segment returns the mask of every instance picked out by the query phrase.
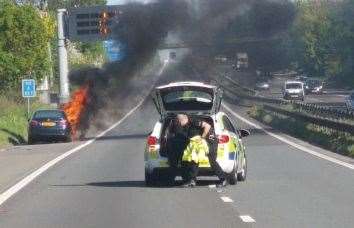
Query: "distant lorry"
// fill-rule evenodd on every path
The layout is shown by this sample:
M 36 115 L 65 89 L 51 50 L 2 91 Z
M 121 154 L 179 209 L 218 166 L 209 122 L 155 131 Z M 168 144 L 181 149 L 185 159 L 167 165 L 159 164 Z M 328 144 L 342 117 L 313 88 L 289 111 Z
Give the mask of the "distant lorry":
M 236 70 L 238 70 L 247 69 L 249 64 L 248 54 L 246 53 L 236 53 L 236 67 L 235 65 Z

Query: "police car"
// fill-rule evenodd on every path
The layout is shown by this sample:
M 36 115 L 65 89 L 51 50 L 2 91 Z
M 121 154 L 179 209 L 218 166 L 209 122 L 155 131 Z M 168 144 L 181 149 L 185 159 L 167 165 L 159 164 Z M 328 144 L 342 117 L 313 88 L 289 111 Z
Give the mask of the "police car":
M 228 115 L 220 111 L 222 93 L 221 89 L 215 86 L 197 82 L 176 82 L 167 85 L 156 87 L 152 94 L 154 103 L 160 115 L 160 119 L 155 124 L 152 131 L 148 136 L 144 155 L 145 167 L 145 181 L 147 185 L 153 185 L 157 183 L 174 181 L 175 177 L 171 175 L 169 168 L 168 157 L 166 146 L 167 139 L 166 134 L 167 127 L 169 124 L 178 113 L 184 113 L 190 116 L 207 122 L 212 125 L 218 140 L 217 161 L 228 177 L 229 184 L 235 184 L 239 181 L 243 181 L 246 179 L 247 167 L 247 162 L 245 148 L 241 139 L 249 135 L 249 131 L 235 128 Z M 199 163 L 199 176 L 210 176 L 215 175 L 211 168 L 208 160 Z

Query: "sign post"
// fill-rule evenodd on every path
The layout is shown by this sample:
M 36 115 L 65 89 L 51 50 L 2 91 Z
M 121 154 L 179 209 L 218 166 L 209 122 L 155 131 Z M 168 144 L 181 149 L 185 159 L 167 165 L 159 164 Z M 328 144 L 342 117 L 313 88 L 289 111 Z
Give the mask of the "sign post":
M 27 98 L 27 118 L 30 118 L 30 98 L 32 97 L 36 97 L 36 83 L 34 79 L 23 79 L 22 82 L 22 97 Z

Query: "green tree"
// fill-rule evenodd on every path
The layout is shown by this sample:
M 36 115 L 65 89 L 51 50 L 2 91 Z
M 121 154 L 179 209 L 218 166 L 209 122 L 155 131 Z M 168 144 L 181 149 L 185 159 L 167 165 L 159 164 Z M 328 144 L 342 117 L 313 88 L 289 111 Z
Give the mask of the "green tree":
M 48 9 L 52 11 L 54 11 L 60 8 L 78 7 L 83 6 L 103 5 L 106 5 L 107 1 L 105 0 L 48 0 Z
M 25 77 L 29 77 L 41 80 L 47 73 L 51 64 L 48 58 L 47 45 L 50 40 L 53 36 L 53 22 L 48 19 L 43 20 L 36 9 L 29 5 L 18 6 L 12 2 L 5 0 L 0 0 L 0 82 L 1 80 L 0 90 L 3 90 L 19 86 L 20 80 Z
M 332 33 L 335 38 L 335 42 L 336 60 L 335 65 L 338 69 L 334 75 L 336 80 L 345 85 L 349 87 L 354 88 L 354 29 L 354 20 L 353 22 L 354 14 L 354 1 L 350 0 L 344 0 L 336 9 L 333 14 L 333 24 L 335 25 Z
M 326 69 L 328 69 L 331 59 L 333 49 L 332 34 L 332 24 L 330 16 L 329 6 L 325 3 L 318 4 L 316 1 L 298 1 L 298 14 L 293 29 L 292 33 L 295 55 L 301 67 L 312 76 L 322 77 L 327 75 Z

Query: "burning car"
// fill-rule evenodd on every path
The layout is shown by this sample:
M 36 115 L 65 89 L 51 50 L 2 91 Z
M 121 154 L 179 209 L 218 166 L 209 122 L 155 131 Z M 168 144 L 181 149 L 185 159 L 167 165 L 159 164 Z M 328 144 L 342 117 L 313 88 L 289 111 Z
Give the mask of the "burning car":
M 34 144 L 40 141 L 71 141 L 71 126 L 64 112 L 60 110 L 37 110 L 29 121 L 28 132 L 28 144 Z

